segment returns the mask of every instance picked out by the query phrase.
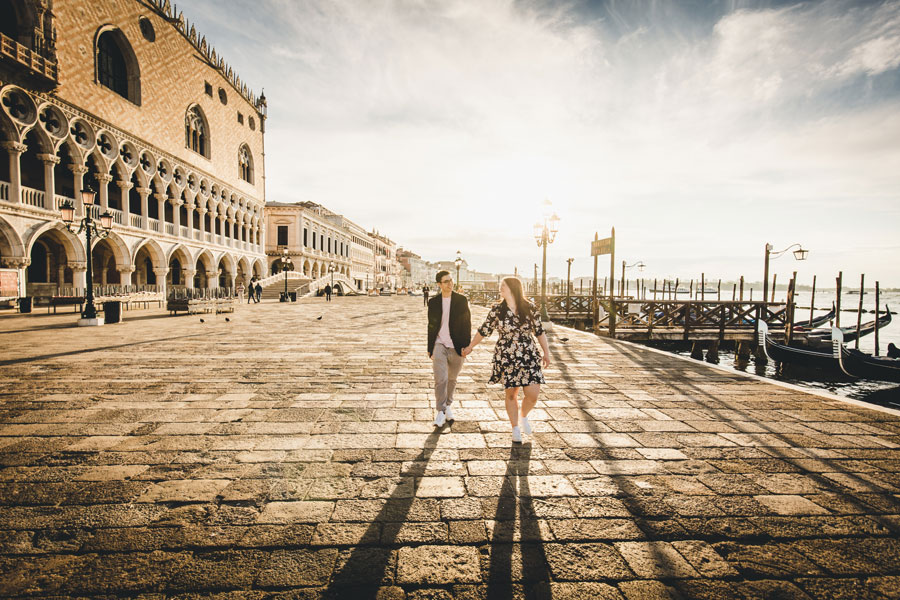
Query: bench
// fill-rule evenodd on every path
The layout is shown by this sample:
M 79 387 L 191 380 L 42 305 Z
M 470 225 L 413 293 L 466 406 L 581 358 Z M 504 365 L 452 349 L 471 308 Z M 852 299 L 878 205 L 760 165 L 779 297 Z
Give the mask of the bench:
M 77 311 L 72 312 L 82 312 L 85 300 L 83 296 L 51 296 L 48 303 L 48 315 L 52 306 L 54 315 L 56 311 L 57 306 L 78 306 Z

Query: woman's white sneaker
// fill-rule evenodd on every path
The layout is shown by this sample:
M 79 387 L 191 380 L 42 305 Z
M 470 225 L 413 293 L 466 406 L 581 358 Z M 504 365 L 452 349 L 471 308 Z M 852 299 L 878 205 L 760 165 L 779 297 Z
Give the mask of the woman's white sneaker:
M 434 421 L 434 425 L 437 427 L 442 427 L 446 421 L 446 417 L 445 412 L 441 411 L 439 412 L 438 412 Z
M 522 439 L 520 429 L 519 427 L 513 427 L 512 432 L 512 439 L 513 443 L 521 443 Z
M 453 412 L 451 406 L 446 406 L 445 409 L 445 417 L 447 421 L 453 421 L 455 420 L 453 414 Z
M 532 429 L 529 420 L 523 416 L 520 420 L 521 429 L 525 434 L 530 435 L 532 434 Z

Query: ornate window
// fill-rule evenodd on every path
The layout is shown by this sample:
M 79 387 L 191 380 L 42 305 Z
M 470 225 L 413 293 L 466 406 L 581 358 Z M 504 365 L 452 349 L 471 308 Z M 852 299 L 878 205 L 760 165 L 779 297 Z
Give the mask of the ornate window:
M 253 184 L 253 162 L 251 153 L 247 145 L 242 145 L 239 150 L 239 157 L 240 177 L 249 183 Z
M 207 123 L 202 111 L 199 106 L 194 105 L 186 112 L 185 123 L 186 146 L 190 149 L 208 158 L 210 154 Z
M 127 39 L 119 29 L 105 29 L 100 32 L 96 41 L 96 81 L 121 96 L 136 104 L 140 105 L 140 72 L 136 57 Z

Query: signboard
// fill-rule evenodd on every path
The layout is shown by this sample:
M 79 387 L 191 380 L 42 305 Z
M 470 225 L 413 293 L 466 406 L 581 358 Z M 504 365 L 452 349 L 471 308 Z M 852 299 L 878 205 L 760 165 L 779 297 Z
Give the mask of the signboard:
M 0 272 L 0 297 L 19 297 L 18 280 L 19 271 L 12 269 L 2 269 Z
M 613 238 L 606 238 L 592 241 L 591 246 L 591 255 L 594 256 L 612 254 L 613 244 Z

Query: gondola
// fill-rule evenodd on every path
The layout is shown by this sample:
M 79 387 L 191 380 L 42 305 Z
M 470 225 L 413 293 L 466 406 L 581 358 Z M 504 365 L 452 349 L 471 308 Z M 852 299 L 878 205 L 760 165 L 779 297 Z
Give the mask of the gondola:
M 768 327 L 766 323 L 761 321 L 759 325 L 758 342 L 763 349 L 767 357 L 777 362 L 786 363 L 833 372 L 840 372 L 840 367 L 838 355 L 840 342 L 834 344 L 832 352 L 825 352 L 779 344 L 771 339 L 768 334 Z M 839 339 L 839 332 L 835 334 Z
M 854 326 L 839 328 L 842 333 L 843 341 L 849 342 L 874 332 L 876 325 L 876 319 L 861 325 L 857 335 L 857 328 Z M 809 346 L 822 349 L 829 347 L 829 332 L 825 331 L 810 331 L 807 335 L 807 342 Z M 891 310 L 886 306 L 886 310 L 885 314 L 877 319 L 879 329 L 882 329 L 892 322 Z
M 855 349 L 850 349 L 841 343 L 839 358 L 839 364 L 842 371 L 848 375 L 855 377 L 900 383 L 900 359 L 872 356 Z
M 824 315 L 808 320 L 794 323 L 794 331 L 799 331 L 810 330 L 821 326 L 830 321 L 834 320 L 836 313 L 836 311 L 833 305 L 831 310 Z

